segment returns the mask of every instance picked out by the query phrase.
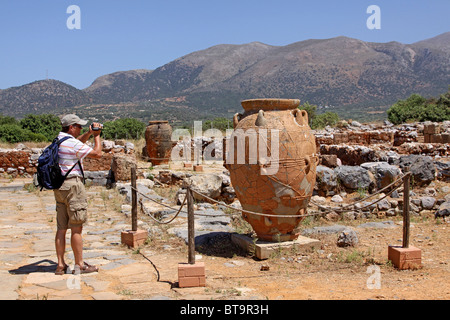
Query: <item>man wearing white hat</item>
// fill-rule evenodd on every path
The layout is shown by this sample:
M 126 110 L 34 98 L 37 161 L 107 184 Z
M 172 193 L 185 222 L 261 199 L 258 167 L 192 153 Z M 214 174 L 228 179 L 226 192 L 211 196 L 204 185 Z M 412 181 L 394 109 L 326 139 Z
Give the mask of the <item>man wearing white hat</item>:
M 100 159 L 102 155 L 100 136 L 101 130 L 101 124 L 97 123 L 92 124 L 87 132 L 82 135 L 80 133 L 83 125 L 87 125 L 87 121 L 81 119 L 77 116 L 73 114 L 65 115 L 61 120 L 62 130 L 58 136 L 58 140 L 66 136 L 70 138 L 62 142 L 59 148 L 59 164 L 63 175 L 70 171 L 62 186 L 54 191 L 56 203 L 57 219 L 57 230 L 55 238 L 55 243 L 58 265 L 55 274 L 61 275 L 67 272 L 68 267 L 64 260 L 66 241 L 66 232 L 69 227 L 71 230 L 71 246 L 73 251 L 75 262 L 75 271 L 79 268 L 80 273 L 87 273 L 99 271 L 97 267 L 87 264 L 83 259 L 83 253 L 82 230 L 83 224 L 87 219 L 87 198 L 84 185 L 82 162 L 85 157 Z M 94 137 L 94 149 L 85 144 L 92 134 Z

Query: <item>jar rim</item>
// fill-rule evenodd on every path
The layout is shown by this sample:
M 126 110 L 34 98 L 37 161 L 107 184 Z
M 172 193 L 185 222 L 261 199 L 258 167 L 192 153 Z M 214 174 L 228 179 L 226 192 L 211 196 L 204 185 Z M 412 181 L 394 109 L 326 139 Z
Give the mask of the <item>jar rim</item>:
M 273 110 L 289 110 L 297 108 L 300 104 L 300 99 L 282 99 L 268 98 L 266 99 L 250 99 L 241 101 L 241 104 L 245 111 L 264 110 L 264 111 Z
M 147 123 L 150 124 L 155 124 L 168 123 L 168 120 L 151 120 Z

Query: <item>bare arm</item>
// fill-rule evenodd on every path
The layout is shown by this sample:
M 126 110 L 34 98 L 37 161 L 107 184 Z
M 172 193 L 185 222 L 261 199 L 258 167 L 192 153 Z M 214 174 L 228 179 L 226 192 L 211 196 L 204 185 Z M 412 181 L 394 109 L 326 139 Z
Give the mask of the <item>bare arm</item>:
M 101 145 L 100 136 L 101 130 L 97 130 L 97 131 L 92 130 L 92 126 L 89 126 L 89 131 L 82 135 L 78 137 L 78 141 L 79 140 L 84 143 L 89 139 L 92 134 L 94 137 L 94 147 L 92 151 L 86 156 L 89 158 L 93 158 L 97 159 L 102 157 L 102 149 Z M 100 124 L 96 123 L 92 123 L 94 127 L 100 127 Z
M 78 137 L 78 141 L 79 140 L 84 143 L 88 142 L 87 141 L 90 137 L 92 135 L 91 130 L 90 128 L 89 131 Z
M 90 127 L 89 125 L 89 130 L 85 133 L 84 134 L 79 136 L 78 139 L 79 140 L 84 143 L 86 143 L 88 139 L 89 139 L 91 135 L 95 135 L 96 132 L 100 132 L 99 131 L 95 131 L 91 129 L 94 127 L 102 128 L 100 123 L 96 123 L 94 122 Z
M 100 138 L 100 131 L 97 131 L 94 135 L 94 146 L 93 150 L 85 157 L 98 159 L 102 157 L 102 150 Z

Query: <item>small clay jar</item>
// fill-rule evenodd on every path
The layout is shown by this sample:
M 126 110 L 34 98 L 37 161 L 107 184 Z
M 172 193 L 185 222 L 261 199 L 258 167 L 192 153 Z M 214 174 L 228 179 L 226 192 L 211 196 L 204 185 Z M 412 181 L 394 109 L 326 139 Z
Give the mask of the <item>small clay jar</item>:
M 150 121 L 146 129 L 145 134 L 146 145 L 147 151 L 147 155 L 152 163 L 154 165 L 158 165 L 170 163 L 169 162 L 172 148 L 173 144 L 171 140 L 172 136 L 172 129 L 168 122 L 168 121 L 159 120 L 157 121 Z

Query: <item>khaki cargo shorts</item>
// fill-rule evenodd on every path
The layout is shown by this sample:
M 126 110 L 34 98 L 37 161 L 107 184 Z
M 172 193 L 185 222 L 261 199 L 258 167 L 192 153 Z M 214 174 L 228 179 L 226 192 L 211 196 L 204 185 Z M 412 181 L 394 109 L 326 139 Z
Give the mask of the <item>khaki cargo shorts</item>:
M 56 202 L 57 220 L 57 226 L 58 230 L 68 229 L 69 228 L 82 226 L 87 220 L 87 206 L 88 208 L 86 192 L 81 178 L 78 177 L 66 179 L 61 187 L 54 192 Z

